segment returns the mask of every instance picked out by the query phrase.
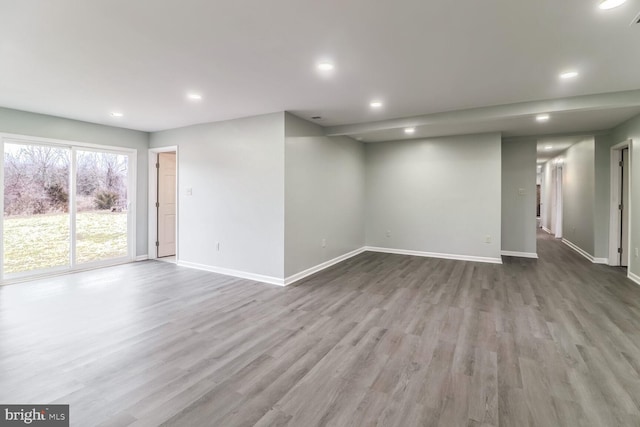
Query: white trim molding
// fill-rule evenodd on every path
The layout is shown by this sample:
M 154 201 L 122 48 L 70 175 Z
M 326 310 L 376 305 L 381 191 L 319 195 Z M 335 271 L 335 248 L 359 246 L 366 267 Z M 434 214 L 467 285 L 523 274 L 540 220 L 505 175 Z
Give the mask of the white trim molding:
M 539 259 L 537 253 L 524 252 L 512 251 L 501 251 L 501 256 L 506 256 L 527 258 Z
M 592 255 L 585 251 L 581 248 L 568 240 L 564 238 L 562 238 L 562 242 L 566 245 L 568 246 L 590 261 L 593 262 L 594 258 Z
M 636 284 L 640 285 L 640 276 L 637 275 L 629 271 L 627 277 L 631 280 L 635 282 Z
M 566 239 L 562 237 L 562 242 L 594 264 L 608 264 L 609 259 L 605 258 L 597 258 L 593 256 L 578 246 Z
M 176 265 L 184 267 L 197 269 L 216 273 L 265 283 L 280 286 L 287 286 L 309 276 L 364 252 L 366 248 L 360 248 L 332 259 L 300 272 L 290 276 L 284 279 L 236 270 L 224 268 L 183 261 L 178 261 Z
M 135 260 L 136 262 L 148 260 L 149 258 L 148 254 L 144 254 L 146 255 L 139 255 L 135 257 Z
M 365 251 L 377 252 L 395 254 L 405 255 L 426 257 L 446 259 L 475 262 L 502 264 L 502 258 L 485 257 L 464 255 L 455 254 L 437 253 L 408 250 L 397 249 L 378 247 L 365 246 Z
M 343 261 L 347 259 L 351 258 L 364 252 L 365 248 L 363 247 L 347 253 L 322 263 L 310 268 L 292 275 L 284 279 L 284 286 L 289 285 L 300 280 L 309 276 Z
M 179 266 L 201 270 L 220 274 L 228 276 L 236 277 L 279 286 L 284 286 L 284 279 L 278 278 L 276 277 L 263 275 L 225 268 L 212 266 L 184 261 L 178 261 L 177 264 Z
M 541 229 L 547 233 L 549 234 L 553 234 L 551 230 L 546 227 L 542 226 L 541 225 Z
M 447 259 L 476 262 L 502 264 L 501 258 L 496 258 L 449 254 L 435 253 L 365 246 L 342 255 L 287 277 L 284 279 L 236 270 L 183 261 L 178 261 L 176 265 L 180 266 L 190 268 L 256 281 L 279 286 L 287 286 L 348 259 L 367 251 L 374 252 L 426 257 Z

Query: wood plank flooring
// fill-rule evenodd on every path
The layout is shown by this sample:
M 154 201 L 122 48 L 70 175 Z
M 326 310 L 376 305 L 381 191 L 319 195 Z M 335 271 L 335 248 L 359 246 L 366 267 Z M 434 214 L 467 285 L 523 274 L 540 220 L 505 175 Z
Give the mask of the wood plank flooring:
M 623 270 L 590 263 L 561 243 L 540 233 L 539 260 L 504 258 L 504 265 L 496 265 L 365 252 L 291 287 L 283 288 L 150 261 L 0 288 L 0 403 L 69 403 L 73 426 L 485 426 L 640 426 L 640 287 L 625 278 Z

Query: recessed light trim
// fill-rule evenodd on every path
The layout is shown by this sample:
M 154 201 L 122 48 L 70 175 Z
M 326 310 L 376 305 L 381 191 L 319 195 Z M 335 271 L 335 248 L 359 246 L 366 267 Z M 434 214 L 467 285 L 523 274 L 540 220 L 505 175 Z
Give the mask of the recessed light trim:
M 561 73 L 559 77 L 564 80 L 571 79 L 578 77 L 579 73 L 576 71 L 572 71 L 566 71 Z
M 378 100 L 370 102 L 370 107 L 375 108 L 381 108 L 383 105 L 384 104 L 380 101 L 376 101 Z
M 545 122 L 549 120 L 550 118 L 549 114 L 540 114 L 536 116 L 536 121 L 541 122 Z
M 333 63 L 326 61 L 322 61 L 324 62 L 320 62 L 317 66 L 318 69 L 322 71 L 330 71 L 334 70 L 335 66 Z
M 110 116 L 118 118 L 121 117 L 123 117 L 123 113 L 114 111 L 110 113 Z
M 409 127 L 404 129 L 405 134 L 411 134 L 415 133 L 415 128 L 413 127 Z
M 617 7 L 620 6 L 626 2 L 626 0 L 601 0 L 599 5 L 598 6 L 599 9 L 606 10 L 612 9 Z

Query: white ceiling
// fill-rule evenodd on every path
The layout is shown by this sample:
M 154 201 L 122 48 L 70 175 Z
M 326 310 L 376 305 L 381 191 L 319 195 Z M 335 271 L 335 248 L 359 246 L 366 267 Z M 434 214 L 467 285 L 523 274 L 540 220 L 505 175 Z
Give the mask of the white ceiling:
M 546 163 L 547 161 L 552 159 L 560 154 L 571 146 L 584 140 L 586 136 L 569 136 L 567 137 L 556 137 L 542 138 L 537 140 L 537 163 L 539 164 Z
M 320 114 L 323 126 L 338 126 L 480 107 L 638 89 L 640 85 L 639 25 L 628 25 L 640 9 L 640 0 L 630 0 L 619 8 L 603 12 L 597 8 L 597 0 L 547 0 L 525 1 L 493 0 L 402 0 L 398 1 L 342 0 L 309 1 L 301 0 L 180 0 L 137 0 L 87 1 L 0 0 L 0 106 L 149 131 L 286 110 L 305 118 Z M 337 67 L 329 77 L 318 72 L 315 65 L 322 60 L 332 60 Z M 582 74 L 574 81 L 559 81 L 559 72 L 574 68 Z M 529 121 L 521 127 L 512 122 L 505 124 L 511 134 L 531 133 Z M 592 125 L 594 117 L 574 117 L 571 129 Z M 619 110 L 620 116 L 602 120 L 602 126 L 614 125 L 632 112 Z M 189 89 L 203 93 L 203 101 L 191 102 L 184 97 Z M 372 111 L 368 104 L 375 97 L 386 104 L 378 111 Z M 108 116 L 114 109 L 125 113 L 121 119 Z
M 381 130 L 376 129 L 368 132 L 360 132 L 350 135 L 364 142 L 376 142 L 419 138 L 454 135 L 493 132 L 501 132 L 504 137 L 573 133 L 577 131 L 581 133 L 607 130 L 628 119 L 640 114 L 640 106 L 634 107 L 599 109 L 595 110 L 565 111 L 554 113 L 547 123 L 537 123 L 534 115 L 524 115 L 512 117 L 500 117 L 487 120 L 458 120 L 444 121 L 422 126 L 414 126 L 415 132 L 410 135 L 404 134 L 404 127 L 391 127 Z

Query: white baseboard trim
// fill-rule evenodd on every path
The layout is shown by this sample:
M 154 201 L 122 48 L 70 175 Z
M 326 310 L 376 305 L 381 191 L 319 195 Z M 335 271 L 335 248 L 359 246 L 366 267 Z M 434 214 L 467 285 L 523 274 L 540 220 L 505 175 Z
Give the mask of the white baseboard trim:
M 364 247 L 355 250 L 337 257 L 295 274 L 283 279 L 236 270 L 183 261 L 178 261 L 177 265 L 185 267 L 192 268 L 245 279 L 281 286 L 289 285 L 315 273 L 325 269 L 365 251 Z
M 350 252 L 349 252 L 305 270 L 285 278 L 284 283 L 285 286 L 289 285 L 302 279 L 350 258 L 360 254 L 364 252 L 365 248 L 363 247 Z
M 627 277 L 631 280 L 635 282 L 636 284 L 640 285 L 640 276 L 637 275 L 633 273 L 629 272 Z
M 590 261 L 595 264 L 604 264 L 608 265 L 609 261 L 608 258 L 596 258 L 573 243 L 562 237 L 562 242 L 571 248 Z
M 568 240 L 564 238 L 562 238 L 562 242 L 587 259 L 593 263 L 595 263 L 595 258 L 590 254 L 578 246 Z
M 455 254 L 435 253 L 418 251 L 387 248 L 366 246 L 364 251 L 387 253 L 405 255 L 426 257 L 466 261 L 487 263 L 502 264 L 502 259 L 500 258 L 485 257 L 462 255 Z
M 256 281 L 280 286 L 284 286 L 284 279 L 236 270 L 190 262 L 186 261 L 178 261 L 177 264 L 179 266 L 201 270 L 225 275 L 235 277 Z
M 542 230 L 549 234 L 552 234 L 552 231 L 549 229 L 543 226 L 542 227 L 541 226 Z
M 197 269 L 216 273 L 280 286 L 286 286 L 341 262 L 358 255 L 366 251 L 397 254 L 404 255 L 428 257 L 465 261 L 502 264 L 501 258 L 484 257 L 426 252 L 376 247 L 365 246 L 334 258 L 283 279 L 236 270 L 183 261 L 178 261 L 176 265 L 184 267 Z
M 538 257 L 537 253 L 520 252 L 516 251 L 501 251 L 501 255 L 504 256 L 520 257 L 525 258 L 529 258 L 538 259 Z
M 149 258 L 147 254 L 143 255 L 139 255 L 135 257 L 135 260 L 136 262 L 148 260 Z

